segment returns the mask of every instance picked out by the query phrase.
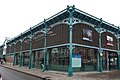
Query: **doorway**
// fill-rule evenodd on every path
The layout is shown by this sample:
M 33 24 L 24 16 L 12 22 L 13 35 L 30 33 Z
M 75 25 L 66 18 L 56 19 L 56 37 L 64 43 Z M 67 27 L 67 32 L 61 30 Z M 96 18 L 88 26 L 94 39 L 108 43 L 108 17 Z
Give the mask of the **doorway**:
M 118 68 L 118 57 L 117 53 L 111 52 L 109 52 L 109 70 L 117 70 Z

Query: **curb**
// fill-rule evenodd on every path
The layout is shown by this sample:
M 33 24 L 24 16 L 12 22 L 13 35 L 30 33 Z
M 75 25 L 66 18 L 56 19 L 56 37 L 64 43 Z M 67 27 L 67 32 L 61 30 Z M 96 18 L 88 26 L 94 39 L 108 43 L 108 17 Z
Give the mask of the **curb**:
M 1 65 L 2 67 L 6 68 L 19 72 L 32 76 L 43 79 L 44 80 L 50 80 L 52 79 L 48 79 L 35 75 L 25 72 L 14 69 Z M 1 78 L 1 77 L 0 76 L 0 78 Z

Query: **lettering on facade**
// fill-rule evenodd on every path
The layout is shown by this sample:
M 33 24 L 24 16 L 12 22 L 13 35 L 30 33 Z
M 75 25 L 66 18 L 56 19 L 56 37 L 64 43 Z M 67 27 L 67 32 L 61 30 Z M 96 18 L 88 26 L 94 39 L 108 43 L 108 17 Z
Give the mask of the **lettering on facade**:
M 106 37 L 107 39 L 107 45 L 112 46 L 114 46 L 113 41 L 113 37 L 107 35 Z
M 44 38 L 44 34 L 39 34 L 35 36 L 34 35 L 33 40 L 37 41 Z
M 49 31 L 47 34 L 50 36 L 55 36 L 57 34 L 52 31 Z

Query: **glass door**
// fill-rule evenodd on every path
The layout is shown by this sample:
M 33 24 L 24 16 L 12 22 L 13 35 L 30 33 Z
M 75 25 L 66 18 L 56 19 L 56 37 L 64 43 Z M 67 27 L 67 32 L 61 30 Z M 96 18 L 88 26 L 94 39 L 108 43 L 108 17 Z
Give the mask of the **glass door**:
M 102 62 L 102 64 L 103 70 L 107 70 L 107 51 L 103 51 Z
M 110 70 L 114 70 L 118 69 L 118 57 L 117 53 L 109 52 L 109 68 Z

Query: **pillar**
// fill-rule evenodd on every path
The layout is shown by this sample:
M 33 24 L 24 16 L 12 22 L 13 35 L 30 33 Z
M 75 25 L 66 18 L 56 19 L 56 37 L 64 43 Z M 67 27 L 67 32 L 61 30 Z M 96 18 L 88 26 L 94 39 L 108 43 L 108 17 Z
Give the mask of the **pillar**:
M 23 66 L 23 62 L 22 49 L 22 41 L 23 43 L 22 36 L 22 32 L 21 34 L 21 38 L 20 42 L 21 40 L 20 49 L 20 66 L 19 64 L 20 67 Z
M 117 39 L 118 51 L 118 70 L 120 70 L 120 49 L 119 46 L 120 48 L 119 43 L 119 30 L 120 30 L 118 26 L 118 28 Z
M 46 54 L 46 39 L 47 27 L 45 19 L 44 21 L 45 28 L 44 33 L 44 61 L 43 72 L 46 70 L 46 57 L 47 59 Z
M 15 47 L 16 43 L 14 43 L 14 60 L 13 65 L 16 65 L 17 60 L 16 62 L 17 59 L 16 58 L 16 45 Z
M 9 46 L 9 51 L 8 60 L 9 65 L 10 63 L 10 57 L 11 47 L 11 43 Z
M 30 58 L 29 61 L 30 59 L 29 64 L 29 69 L 33 68 L 33 60 L 32 56 L 33 58 L 32 49 L 32 32 L 30 27 L 30 33 L 31 31 L 30 36 L 30 56 L 29 54 Z
M 118 57 L 118 70 L 120 70 L 120 52 L 119 50 Z
M 74 6 L 69 7 L 68 5 L 68 9 L 67 7 L 69 14 L 69 22 L 70 20 L 69 28 L 69 32 L 70 30 L 69 35 L 70 35 L 69 38 L 69 46 L 70 52 L 69 61 L 69 65 L 68 74 L 69 76 L 73 76 L 72 62 L 72 51 L 73 47 L 72 40 L 72 35 L 73 25 L 72 27 L 73 22 L 73 18 Z
M 100 19 L 99 32 L 99 57 L 100 55 L 99 60 L 99 71 L 102 72 L 102 55 L 104 54 L 102 54 L 101 41 L 101 28 L 102 22 L 102 18 Z

